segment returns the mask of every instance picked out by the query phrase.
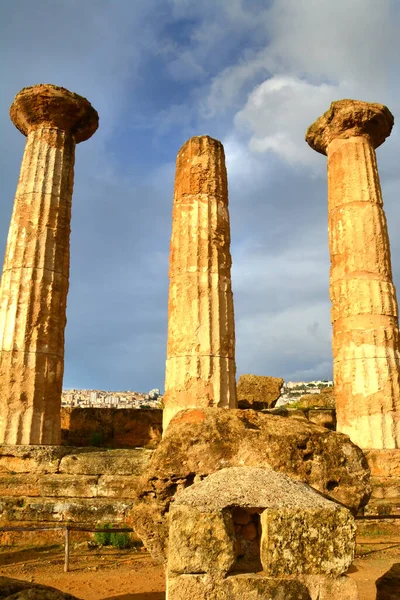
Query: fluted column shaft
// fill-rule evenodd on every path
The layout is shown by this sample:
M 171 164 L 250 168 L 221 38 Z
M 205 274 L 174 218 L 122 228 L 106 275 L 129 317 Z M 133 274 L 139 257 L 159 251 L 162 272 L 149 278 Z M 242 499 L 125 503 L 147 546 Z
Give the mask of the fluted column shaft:
M 172 416 L 182 409 L 213 406 L 227 408 L 236 407 L 234 310 L 231 283 L 230 227 L 229 222 L 227 180 L 223 147 L 217 140 L 205 136 L 191 138 L 178 153 L 176 171 L 171 244 L 170 249 L 168 335 L 163 425 L 165 430 Z
M 400 448 L 400 393 L 399 370 L 400 363 L 399 344 L 398 311 L 396 293 L 392 278 L 389 240 L 374 149 L 366 138 L 360 136 L 333 140 L 328 147 L 328 207 L 329 243 L 331 258 L 330 293 L 332 308 L 334 376 L 338 429 L 348 434 L 355 443 L 364 448 Z
M 0 414 L 0 439 L 2 443 L 19 444 L 41 443 L 46 444 L 60 444 L 60 411 L 63 373 L 64 333 L 66 322 L 66 302 L 69 278 L 69 242 L 75 144 L 71 135 L 57 129 L 44 128 L 31 131 L 27 139 L 8 237 L 0 291 L 0 378 L 2 382 L 1 395 L 3 402 Z
M 75 144 L 91 136 L 98 124 L 98 116 L 87 100 L 62 88 L 45 84 L 24 89 L 16 97 L 11 109 L 11 116 L 15 124 L 27 137 L 7 242 L 0 291 L 0 444 L 59 444 L 61 431 L 60 414 L 64 358 L 64 331 L 66 323 L 66 305 L 69 280 L 71 202 L 73 187 Z
M 353 442 L 366 449 L 400 448 L 400 366 L 398 308 L 395 288 L 392 281 L 390 247 L 376 160 L 375 150 L 391 132 L 393 117 L 388 109 L 382 105 L 352 100 L 343 100 L 334 103 L 307 131 L 306 140 L 315 150 L 328 155 L 328 216 L 329 244 L 331 261 L 330 280 L 334 383 L 338 430 L 349 435 Z

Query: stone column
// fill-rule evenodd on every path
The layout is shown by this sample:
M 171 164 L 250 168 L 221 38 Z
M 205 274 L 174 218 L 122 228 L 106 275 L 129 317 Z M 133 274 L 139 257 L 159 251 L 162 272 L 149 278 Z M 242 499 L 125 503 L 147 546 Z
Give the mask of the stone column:
M 331 315 L 333 330 L 334 385 L 337 409 L 338 430 L 349 435 L 352 441 L 362 448 L 400 448 L 400 407 L 398 307 L 392 277 L 389 241 L 376 160 L 375 150 L 390 134 L 393 124 L 393 116 L 385 106 L 352 100 L 341 100 L 332 104 L 329 110 L 307 130 L 306 140 L 313 149 L 328 156 L 328 222 L 331 263 L 330 279 Z
M 98 126 L 98 114 L 87 100 L 63 88 L 45 84 L 23 89 L 15 98 L 10 110 L 11 119 L 15 125 L 27 138 L 8 236 L 0 290 L 0 444 L 60 444 L 60 414 L 64 353 L 64 330 L 66 323 L 66 303 L 69 281 L 69 244 L 75 144 L 90 138 Z
M 233 301 L 231 283 L 230 226 L 229 221 L 227 179 L 223 146 L 220 142 L 207 136 L 192 137 L 183 145 L 177 157 L 171 244 L 170 248 L 168 337 L 163 421 L 164 431 L 174 414 L 183 409 L 208 407 L 233 408 L 237 407 L 235 373 L 235 341 Z

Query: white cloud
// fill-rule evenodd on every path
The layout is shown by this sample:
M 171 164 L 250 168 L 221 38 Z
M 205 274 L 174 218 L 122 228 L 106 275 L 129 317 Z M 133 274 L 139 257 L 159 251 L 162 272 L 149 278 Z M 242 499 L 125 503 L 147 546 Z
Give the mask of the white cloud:
M 323 112 L 327 109 L 332 100 L 348 96 L 353 86 L 345 82 L 340 85 L 336 86 L 326 84 L 314 85 L 297 77 L 279 75 L 270 78 L 257 87 L 249 96 L 243 109 L 236 114 L 235 121 L 236 127 L 245 128 L 250 132 L 249 147 L 254 152 L 264 152 L 269 151 L 278 155 L 289 163 L 321 164 L 320 158 L 304 143 L 304 137 L 307 127 Z

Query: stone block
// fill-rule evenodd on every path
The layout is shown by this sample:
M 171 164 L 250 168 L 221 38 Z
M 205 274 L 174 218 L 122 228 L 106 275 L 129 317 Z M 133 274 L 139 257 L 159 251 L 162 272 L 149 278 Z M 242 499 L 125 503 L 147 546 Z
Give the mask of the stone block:
M 354 558 L 355 544 L 355 520 L 347 509 L 324 498 L 307 485 L 293 480 L 281 473 L 254 467 L 236 467 L 223 469 L 177 494 L 170 510 L 170 525 L 168 553 L 168 570 L 179 573 L 226 572 L 257 572 L 261 570 L 269 577 L 283 577 L 312 574 L 337 576 L 345 572 Z M 249 536 L 247 530 L 251 525 L 254 535 Z
M 168 571 L 176 573 L 212 573 L 217 572 L 223 574 L 227 573 L 236 562 L 235 541 L 235 535 L 233 525 L 232 516 L 229 511 L 223 511 L 219 513 L 211 512 L 201 512 L 189 506 L 172 506 L 170 514 L 170 524 L 168 554 Z
M 354 519 L 348 510 L 338 505 L 323 507 L 310 505 L 309 507 L 297 506 L 295 497 L 292 507 L 267 509 L 261 515 L 261 525 L 262 531 L 260 556 L 264 571 L 270 576 L 277 577 L 282 576 L 308 574 L 323 574 L 340 575 L 344 573 L 353 561 L 355 548 L 355 526 Z
M 271 408 L 275 405 L 281 394 L 281 390 L 284 380 L 281 378 L 265 376 L 259 376 L 251 374 L 246 374 L 239 377 L 237 392 L 238 404 L 239 408 L 259 410 L 267 409 Z
M 101 521 L 106 522 L 121 522 L 127 520 L 127 516 L 132 509 L 133 501 L 110 500 L 106 498 L 97 498 L 94 502 L 93 498 L 60 498 L 38 497 L 34 498 L 24 497 L 2 497 L 0 501 L 0 523 L 5 526 L 23 522 L 50 523 L 54 525 L 67 522 L 85 524 L 94 524 Z
M 356 582 L 348 576 L 334 577 L 318 575 L 309 575 L 307 576 L 301 576 L 297 578 L 304 583 L 310 594 L 311 600 L 334 600 L 338 599 L 343 600 L 360 600 L 358 589 Z
M 152 450 L 138 449 L 100 449 L 87 448 L 83 449 L 74 449 L 74 451 L 61 459 L 59 470 L 60 473 L 87 475 L 141 475 L 152 453 Z
M 293 477 L 308 484 L 325 496 L 351 509 L 354 514 L 367 503 L 371 491 L 369 482 L 370 474 L 363 452 L 346 436 L 315 425 L 306 420 L 287 418 L 258 411 L 209 408 L 180 412 L 170 423 L 162 441 L 154 452 L 138 484 L 138 501 L 133 511 L 132 520 L 136 531 L 156 560 L 165 560 L 164 549 L 167 545 L 166 532 L 168 532 L 169 506 L 179 487 L 187 487 L 199 480 L 226 467 L 248 466 L 275 470 Z
M 372 476 L 377 477 L 400 477 L 400 449 L 384 450 L 386 449 L 380 450 L 370 449 L 372 450 L 365 450 L 365 454 Z
M 208 575 L 185 574 L 177 576 L 168 576 L 167 581 L 167 600 L 214 600 L 312 600 L 305 584 L 293 579 L 267 578 L 257 574 L 245 574 L 230 576 L 223 579 L 215 579 Z
M 58 470 L 61 459 L 72 450 L 60 446 L 56 446 L 8 445 L 0 445 L 0 473 L 54 473 Z
M 96 493 L 97 497 L 125 499 L 132 499 L 136 498 L 136 489 L 138 478 L 138 476 L 108 475 L 104 475 L 99 477 L 96 488 Z
M 376 600 L 400 600 L 400 563 L 396 563 L 392 565 L 390 570 L 388 571 L 376 581 L 376 585 L 377 591 Z
M 336 417 L 334 409 L 310 409 L 308 412 L 308 417 L 309 421 L 316 424 L 331 430 L 335 430 L 336 426 Z
M 115 448 L 135 448 L 140 447 L 152 449 L 156 447 L 161 439 L 162 433 L 162 410 L 133 409 L 101 408 L 76 408 L 62 407 L 61 412 L 61 441 L 62 445 L 84 447 L 92 445 Z M 99 443 L 95 444 L 96 439 Z

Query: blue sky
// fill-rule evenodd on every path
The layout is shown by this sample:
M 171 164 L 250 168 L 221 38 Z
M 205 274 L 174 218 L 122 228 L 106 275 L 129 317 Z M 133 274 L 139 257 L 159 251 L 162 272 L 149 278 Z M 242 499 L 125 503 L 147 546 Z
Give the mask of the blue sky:
M 0 42 L 3 68 L 0 80 L 0 173 L 3 191 L 0 206 L 0 245 L 4 250 L 25 139 L 9 121 L 8 110 L 15 94 L 23 87 L 43 82 L 61 85 L 88 98 L 100 115 L 100 126 L 93 138 L 77 147 L 71 242 L 71 268 L 64 380 L 64 387 L 145 390 L 163 386 L 167 328 L 168 260 L 175 158 L 180 147 L 190 136 L 207 134 L 221 140 L 225 146 L 229 184 L 238 372 L 282 376 L 285 380 L 332 378 L 326 185 L 326 159 L 312 151 L 304 142 L 305 129 L 335 100 L 348 97 L 387 104 L 397 120 L 400 114 L 399 66 L 400 62 L 400 8 L 396 0 L 193 0 L 3 0 L 0 4 Z M 400 140 L 396 125 L 392 135 L 377 152 L 391 243 L 394 278 L 398 287 L 400 279 L 400 208 L 398 204 Z

